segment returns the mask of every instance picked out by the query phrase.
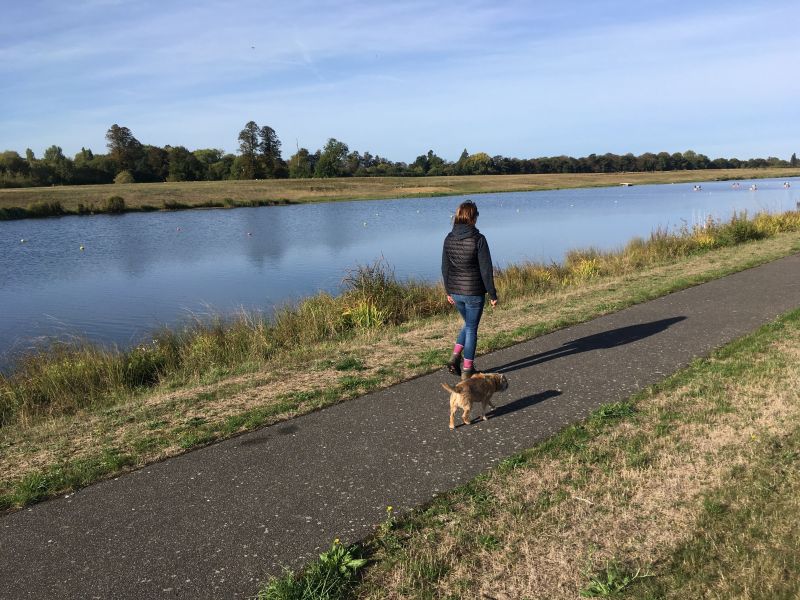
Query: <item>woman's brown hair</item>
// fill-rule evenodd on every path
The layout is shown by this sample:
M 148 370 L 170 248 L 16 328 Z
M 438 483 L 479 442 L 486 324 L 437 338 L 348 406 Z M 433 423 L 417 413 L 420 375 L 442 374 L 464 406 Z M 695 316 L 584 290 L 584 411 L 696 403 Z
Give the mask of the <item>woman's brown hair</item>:
M 475 225 L 479 213 L 476 205 L 473 201 L 468 200 L 459 205 L 455 215 L 454 222 L 456 224 L 462 224 Z

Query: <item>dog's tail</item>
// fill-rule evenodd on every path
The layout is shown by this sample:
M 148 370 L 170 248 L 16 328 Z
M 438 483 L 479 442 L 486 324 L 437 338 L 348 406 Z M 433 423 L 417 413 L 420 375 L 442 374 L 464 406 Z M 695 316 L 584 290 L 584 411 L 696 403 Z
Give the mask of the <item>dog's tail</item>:
M 441 383 L 441 386 L 447 391 L 451 393 L 457 393 L 457 391 L 452 387 L 445 383 Z

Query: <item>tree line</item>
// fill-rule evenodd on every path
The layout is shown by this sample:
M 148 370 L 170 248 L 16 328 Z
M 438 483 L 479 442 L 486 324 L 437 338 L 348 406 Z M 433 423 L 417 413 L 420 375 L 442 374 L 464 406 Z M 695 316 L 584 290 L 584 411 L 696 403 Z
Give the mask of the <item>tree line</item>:
M 173 181 L 212 181 L 240 179 L 358 177 L 385 176 L 437 176 L 574 173 L 600 173 L 772 167 L 796 167 L 800 164 L 794 152 L 788 161 L 775 157 L 740 160 L 736 158 L 710 158 L 692 151 L 616 155 L 611 153 L 581 157 L 561 156 L 522 159 L 502 156 L 490 156 L 483 152 L 471 154 L 465 149 L 457 161 L 447 161 L 430 150 L 410 163 L 392 161 L 369 152 L 351 151 L 347 144 L 331 137 L 322 148 L 313 152 L 301 147 L 287 161 L 282 158 L 281 142 L 273 128 L 249 121 L 238 134 L 239 154 L 226 153 L 220 149 L 208 148 L 189 151 L 185 146 L 156 146 L 140 143 L 128 128 L 113 124 L 106 133 L 107 154 L 96 154 L 84 147 L 72 158 L 65 156 L 61 147 L 54 145 L 47 148 L 40 159 L 28 148 L 24 157 L 12 149 L 0 153 L 0 187 L 13 187 Z

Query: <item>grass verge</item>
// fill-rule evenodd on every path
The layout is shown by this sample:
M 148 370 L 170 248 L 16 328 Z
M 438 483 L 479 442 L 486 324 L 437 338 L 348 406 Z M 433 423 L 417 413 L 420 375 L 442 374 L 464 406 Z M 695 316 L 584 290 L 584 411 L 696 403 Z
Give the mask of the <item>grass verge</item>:
M 25 358 L 17 372 L 0 380 L 0 508 L 14 508 L 72 490 L 93 481 L 248 430 L 304 413 L 437 369 L 447 359 L 447 344 L 458 327 L 456 315 L 448 309 L 439 286 L 397 282 L 387 269 L 370 265 L 353 271 L 349 291 L 340 297 L 318 296 L 280 314 L 273 323 L 247 316 L 233 321 L 198 322 L 184 330 L 159 333 L 153 342 L 125 352 L 103 352 L 91 347 L 61 347 Z M 800 213 L 736 219 L 672 234 L 656 231 L 649 240 L 635 240 L 617 253 L 573 252 L 564 265 L 524 265 L 505 269 L 497 278 L 503 303 L 501 310 L 486 312 L 484 330 L 494 332 L 481 338 L 479 352 L 486 352 L 797 251 Z
M 788 599 L 800 596 L 800 548 L 797 544 L 800 500 L 800 310 L 796 310 L 622 403 L 604 406 L 585 421 L 568 427 L 542 444 L 509 458 L 489 472 L 397 520 L 390 514 L 374 536 L 356 549 L 369 560 L 355 583 L 333 598 L 386 599 L 481 598 L 512 599 L 602 597 L 649 599 L 719 598 Z M 317 568 L 313 566 L 294 578 L 301 580 Z M 261 591 L 274 590 L 275 581 L 264 584 Z M 272 600 L 301 596 L 270 595 Z

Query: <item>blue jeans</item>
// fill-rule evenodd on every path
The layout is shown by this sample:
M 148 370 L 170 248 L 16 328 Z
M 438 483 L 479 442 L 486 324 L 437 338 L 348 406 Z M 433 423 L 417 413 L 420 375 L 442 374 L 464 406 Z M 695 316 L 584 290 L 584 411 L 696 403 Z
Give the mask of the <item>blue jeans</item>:
M 451 294 L 457 309 L 464 320 L 464 325 L 458 335 L 456 343 L 464 346 L 463 355 L 464 359 L 473 360 L 475 355 L 477 340 L 477 333 L 485 302 L 485 296 L 471 296 L 455 294 Z

